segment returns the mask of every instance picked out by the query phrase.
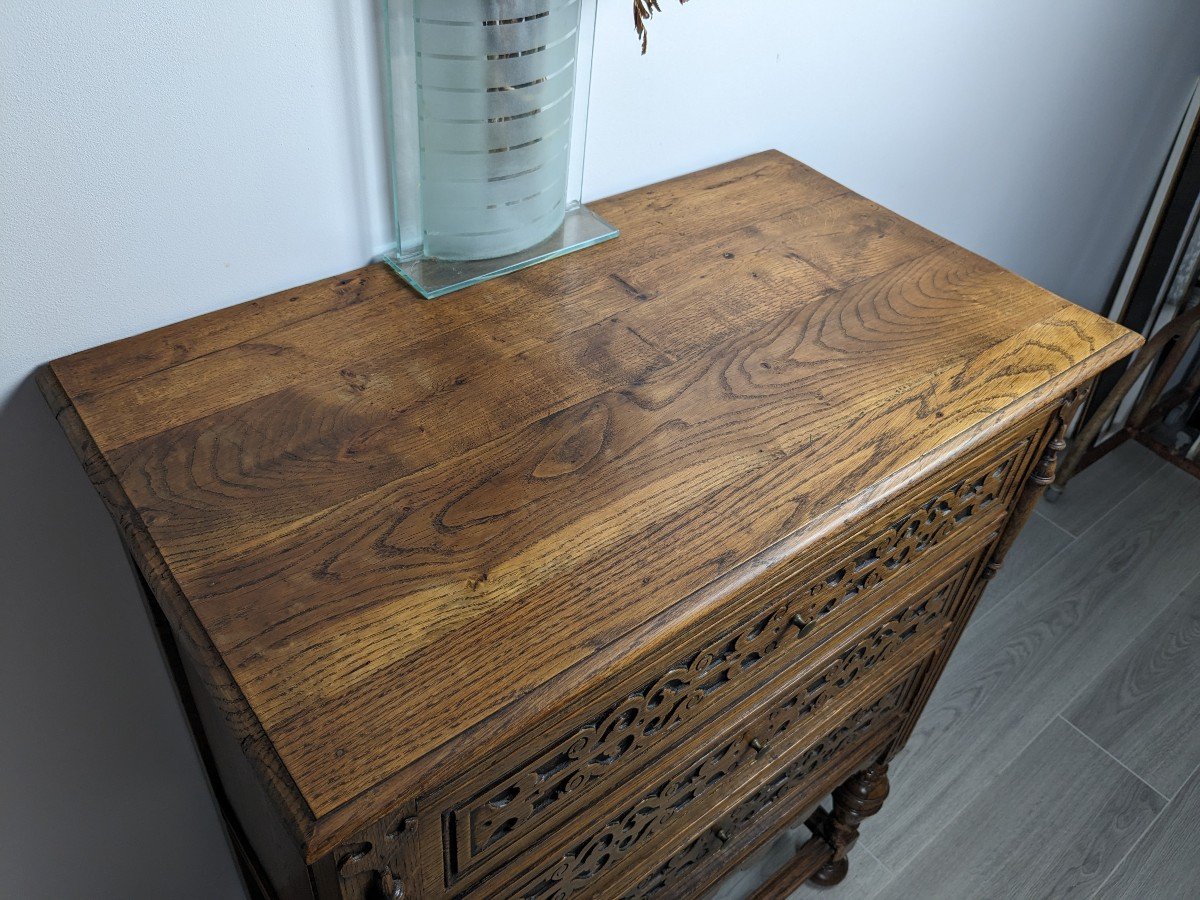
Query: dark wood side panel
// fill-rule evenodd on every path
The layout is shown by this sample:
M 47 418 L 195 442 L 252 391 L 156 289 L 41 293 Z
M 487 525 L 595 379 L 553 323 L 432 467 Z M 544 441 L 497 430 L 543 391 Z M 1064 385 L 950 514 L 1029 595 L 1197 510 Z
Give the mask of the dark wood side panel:
M 313 900 L 314 890 L 303 855 L 275 812 L 245 756 L 209 697 L 190 660 L 181 656 L 185 673 L 219 772 L 222 789 L 228 798 L 239 830 L 249 839 L 249 846 L 241 849 L 242 858 L 252 857 L 267 881 L 264 900 Z

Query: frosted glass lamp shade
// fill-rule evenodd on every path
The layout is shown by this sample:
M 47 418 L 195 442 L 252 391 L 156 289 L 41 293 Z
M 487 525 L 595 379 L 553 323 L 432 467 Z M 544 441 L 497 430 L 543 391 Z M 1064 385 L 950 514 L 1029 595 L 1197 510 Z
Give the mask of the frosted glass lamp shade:
M 615 236 L 616 231 L 581 205 L 583 142 L 596 0 L 384 0 L 388 37 L 388 83 L 391 112 L 398 248 L 386 259 L 425 296 L 432 296 Z
M 415 0 L 415 27 L 425 254 L 455 260 L 493 258 L 522 250 L 548 237 L 562 223 L 565 207 L 581 0 Z

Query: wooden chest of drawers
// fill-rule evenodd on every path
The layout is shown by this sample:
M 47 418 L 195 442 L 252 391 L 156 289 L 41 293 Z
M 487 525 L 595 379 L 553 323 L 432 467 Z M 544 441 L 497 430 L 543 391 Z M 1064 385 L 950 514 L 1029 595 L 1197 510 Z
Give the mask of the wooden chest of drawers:
M 427 303 L 376 265 L 52 362 L 38 375 L 41 386 L 117 523 L 142 581 L 251 892 L 285 898 L 696 897 L 771 836 L 804 814 L 814 835 L 766 894 L 808 877 L 836 884 L 861 823 L 887 796 L 886 763 L 903 744 L 983 590 L 1052 474 L 1064 424 L 1088 379 L 1136 347 L 1138 338 L 911 224 L 779 153 L 764 153 L 596 204 L 624 233 L 619 240 Z

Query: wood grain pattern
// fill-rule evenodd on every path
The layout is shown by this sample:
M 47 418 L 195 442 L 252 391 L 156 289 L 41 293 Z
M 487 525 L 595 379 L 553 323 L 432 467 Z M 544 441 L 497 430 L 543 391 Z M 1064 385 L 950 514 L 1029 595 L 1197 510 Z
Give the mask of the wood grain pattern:
M 1200 619 L 1200 582 L 1194 582 L 1175 599 L 1064 711 L 1063 716 L 1166 797 L 1171 798 L 1200 765 Z
M 1144 448 L 1131 441 L 1122 444 L 1073 478 L 1071 492 L 1055 495 L 1052 489 L 1039 508 L 1041 514 L 1072 536 L 1079 537 L 1124 498 L 1131 495 L 1167 463 L 1150 453 L 1144 452 Z
M 1045 506 L 1044 500 L 1030 519 L 1001 570 L 994 579 L 983 599 L 985 605 L 993 603 L 1024 582 L 1071 542 L 1072 536 L 1039 513 Z
M 1010 766 L 989 783 L 977 802 L 953 819 L 922 855 L 922 864 L 905 867 L 877 896 L 881 898 L 944 898 L 948 900 L 970 897 L 1091 897 L 1165 804 L 1164 800 L 1061 719 L 1055 719 Z
M 1197 836 L 1200 832 L 1200 772 L 1196 772 L 1184 786 L 1094 897 L 1098 900 L 1134 900 L 1138 898 L 1153 898 L 1157 900 L 1192 900 L 1197 894 Z
M 731 591 L 778 560 L 811 548 L 1019 421 L 1026 421 L 1135 346 L 1138 338 L 931 234 L 778 153 L 766 153 L 604 201 L 596 209 L 621 227 L 624 238 L 432 302 L 420 301 L 377 265 L 53 362 L 38 379 L 118 522 L 140 567 L 311 861 L 454 767 L 482 757 L 579 697 L 590 685 L 718 612 Z

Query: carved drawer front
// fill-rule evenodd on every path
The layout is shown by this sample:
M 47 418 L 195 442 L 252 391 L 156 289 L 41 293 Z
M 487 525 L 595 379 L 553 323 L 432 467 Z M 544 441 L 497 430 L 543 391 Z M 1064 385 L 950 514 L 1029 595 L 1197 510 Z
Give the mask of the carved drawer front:
M 762 781 L 782 793 L 793 786 L 781 784 L 781 773 L 772 774 L 772 757 L 756 751 L 749 744 L 756 738 L 741 734 L 723 740 L 630 802 L 620 813 L 514 889 L 499 894 L 529 900 L 561 900 L 574 896 L 591 896 L 622 874 L 637 857 L 643 859 L 673 834 L 690 833 L 712 813 L 715 800 L 729 795 L 731 790 Z M 900 708 L 907 682 L 878 702 L 826 729 L 800 756 L 806 772 L 800 776 L 798 764 L 787 765 L 781 770 L 795 776 L 785 780 L 797 783 L 843 751 L 884 715 Z
M 952 542 L 961 545 L 995 527 L 1018 493 L 1045 423 L 1041 418 L 1035 423 L 1023 423 L 1016 438 L 1011 434 L 989 445 L 939 479 L 939 488 L 915 500 L 902 501 L 875 519 L 886 524 L 867 528 L 829 552 L 815 579 L 809 571 L 783 576 L 776 589 L 800 598 L 791 611 L 807 623 L 817 623 L 841 607 L 861 606 L 868 595 L 891 589 L 904 575 L 926 563 Z
M 648 676 L 619 699 L 614 699 L 497 778 L 479 771 L 433 803 L 443 811 L 444 883 L 451 890 L 499 870 L 532 841 L 539 840 L 574 810 L 587 807 L 612 784 L 624 783 L 670 746 L 733 706 L 750 691 L 791 667 L 857 618 L 871 613 L 881 597 L 927 571 L 928 564 L 968 544 L 977 529 L 996 526 L 1015 490 L 1039 427 L 1017 437 L 1010 435 L 939 480 L 938 489 L 897 504 L 871 526 L 814 565 L 780 567 L 793 570 L 770 577 L 733 607 L 742 609 L 740 621 L 714 627 L 690 649 L 680 648 L 675 664 Z
M 826 673 L 812 682 L 812 688 L 860 672 L 854 665 L 882 667 L 867 693 L 857 692 L 857 710 L 847 717 L 845 705 L 838 705 L 835 718 L 842 723 L 813 744 L 810 737 L 792 743 L 785 757 L 790 760 L 751 791 L 709 818 L 707 825 L 691 831 L 674 852 L 667 847 L 649 856 L 649 874 L 622 874 L 616 882 L 633 886 L 605 892 L 622 898 L 698 896 L 729 866 L 728 858 L 740 859 L 774 833 L 794 823 L 799 814 L 814 807 L 834 787 L 889 745 L 921 698 L 925 673 L 947 636 L 960 629 L 959 618 L 979 591 L 979 574 L 994 545 L 994 533 L 975 556 L 951 568 L 951 574 L 936 580 L 935 588 L 917 593 L 852 650 L 842 653 Z M 913 639 L 924 625 L 925 639 Z
M 765 778 L 779 779 L 769 774 L 804 747 L 813 772 L 824 763 L 824 748 L 833 754 L 883 713 L 873 702 L 885 693 L 889 697 L 887 710 L 898 709 L 901 695 L 908 697 L 909 673 L 936 650 L 951 624 L 950 613 L 967 592 L 980 558 L 972 557 L 943 571 L 932 585 L 890 605 L 880 617 L 843 642 L 774 693 L 752 698 L 734 722 L 724 727 L 723 736 L 698 753 L 682 753 L 692 741 L 670 757 L 685 759 L 684 763 L 671 762 L 665 776 L 639 780 L 632 796 L 582 837 L 506 890 L 484 889 L 483 894 L 512 895 L 530 900 L 566 897 L 593 890 L 650 855 L 673 835 L 694 833 L 688 823 L 703 823 L 723 799 Z M 862 709 L 858 723 L 847 731 L 842 728 L 850 712 Z M 904 674 L 904 691 L 887 689 Z
M 693 891 L 682 891 L 698 868 L 718 864 L 724 867 L 715 857 L 738 853 L 755 842 L 756 837 L 772 830 L 770 825 L 789 824 L 796 813 L 815 804 L 844 776 L 845 762 L 866 750 L 874 751 L 897 722 L 916 686 L 917 673 L 913 672 L 881 696 L 855 711 L 804 749 L 760 785 L 740 797 L 733 806 L 710 822 L 632 886 L 614 894 L 624 900 L 651 897 L 693 896 Z

